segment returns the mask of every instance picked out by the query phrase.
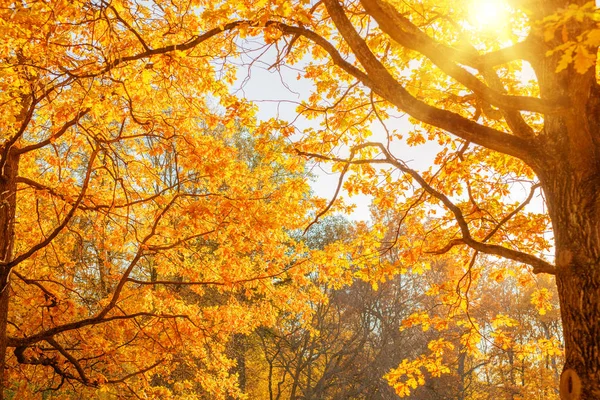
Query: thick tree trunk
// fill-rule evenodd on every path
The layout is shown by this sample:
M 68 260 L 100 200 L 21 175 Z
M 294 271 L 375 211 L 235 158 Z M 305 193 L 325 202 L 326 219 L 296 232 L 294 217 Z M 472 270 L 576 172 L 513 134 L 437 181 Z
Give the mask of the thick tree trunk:
M 547 201 L 552 220 L 555 237 L 557 273 L 556 278 L 560 302 L 566 356 L 564 369 L 561 376 L 560 391 L 561 399 L 570 400 L 583 400 L 600 399 L 600 199 L 600 182 L 596 177 L 571 171 L 566 166 L 554 170 L 551 182 L 545 185 Z
M 560 299 L 566 354 L 565 366 L 561 378 L 560 390 L 562 399 L 571 400 L 586 399 L 600 399 L 600 272 L 597 264 L 593 265 L 573 265 L 572 267 L 563 269 L 556 277 Z
M 14 230 L 16 199 L 16 179 L 18 171 L 18 155 L 11 152 L 8 157 L 3 169 L 0 174 L 0 262 L 4 264 L 11 261 L 14 241 Z M 4 372 L 6 364 L 7 340 L 7 328 L 10 288 L 10 272 L 9 268 L 1 266 L 0 269 L 0 400 L 3 398 L 4 384 Z
M 546 51 L 562 43 L 558 33 L 552 42 L 538 36 L 537 41 L 546 45 L 538 45 L 531 55 L 543 98 L 562 98 L 569 101 L 569 109 L 564 112 L 545 115 L 543 131 L 537 136 L 538 146 L 542 155 L 538 159 L 538 165 L 534 166 L 543 186 L 554 235 L 556 258 L 556 280 L 560 302 L 565 348 L 565 364 L 560 381 L 560 398 L 566 400 L 583 400 L 600 399 L 600 87 L 597 83 L 594 67 L 582 74 L 570 67 L 557 73 L 556 67 L 561 55 L 547 56 Z M 573 19 L 563 29 L 573 38 L 591 28 L 592 21 L 577 21 Z M 569 3 L 559 0 L 539 2 L 543 9 L 537 20 L 552 14 Z

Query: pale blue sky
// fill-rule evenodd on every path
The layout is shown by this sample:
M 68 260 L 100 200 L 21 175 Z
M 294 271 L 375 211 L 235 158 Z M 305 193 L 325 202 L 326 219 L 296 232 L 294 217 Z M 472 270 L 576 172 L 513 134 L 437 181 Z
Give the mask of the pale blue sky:
M 308 97 L 314 86 L 311 80 L 298 77 L 300 65 L 291 68 L 282 65 L 281 69 L 269 68 L 271 62 L 275 62 L 274 52 L 270 50 L 262 56 L 262 62 L 255 62 L 250 65 L 250 56 L 246 61 L 242 56 L 238 76 L 238 80 L 235 87 L 238 95 L 254 102 L 259 108 L 258 116 L 259 120 L 267 120 L 271 118 L 278 118 L 288 121 L 296 120 L 294 124 L 298 129 L 304 129 L 312 125 L 317 127 L 318 121 L 309 121 L 302 117 L 298 117 L 296 110 L 298 103 Z M 436 144 L 429 143 L 418 147 L 411 147 L 399 145 L 397 155 L 404 154 L 404 159 L 414 168 L 422 170 L 430 166 L 439 148 Z M 318 196 L 330 199 L 334 194 L 339 178 L 338 174 L 332 174 L 326 164 L 313 167 L 312 171 L 316 176 L 316 181 L 312 183 L 312 188 Z M 369 219 L 369 205 L 371 200 L 370 196 L 357 195 L 350 197 L 343 195 L 347 202 L 355 204 L 356 208 L 354 213 L 350 217 L 357 220 L 364 220 Z M 389 128 L 395 129 L 401 132 L 409 130 L 411 126 L 407 118 L 391 120 Z M 373 127 L 374 135 L 373 140 L 385 140 L 384 130 L 376 124 Z

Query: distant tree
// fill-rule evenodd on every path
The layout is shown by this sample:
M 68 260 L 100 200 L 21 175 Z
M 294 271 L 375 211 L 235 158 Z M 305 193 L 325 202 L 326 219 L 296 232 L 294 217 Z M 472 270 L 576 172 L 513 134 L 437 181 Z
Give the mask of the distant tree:
M 269 399 L 391 399 L 397 397 L 392 389 L 381 377 L 402 359 L 410 340 L 407 335 L 399 330 L 402 317 L 409 315 L 400 302 L 401 290 L 396 282 L 388 282 L 375 292 L 369 284 L 358 281 L 349 288 L 327 291 L 327 301 L 317 303 L 309 325 L 304 327 L 301 322 L 285 325 L 280 329 L 263 329 L 258 331 L 267 366 L 269 370 Z
M 389 378 L 399 373 L 396 387 L 415 399 L 474 399 L 494 397 L 505 399 L 524 399 L 533 398 L 558 399 L 558 383 L 563 353 L 562 335 L 556 292 L 549 279 L 534 280 L 527 276 L 501 277 L 503 269 L 496 266 L 488 276 L 482 276 L 472 283 L 471 294 L 478 294 L 471 298 L 468 309 L 461 307 L 456 295 L 461 286 L 447 274 L 453 270 L 437 263 L 430 271 L 424 272 L 424 277 L 430 284 L 425 297 L 420 300 L 420 309 L 403 321 L 403 329 L 421 328 L 428 341 L 439 344 L 437 354 L 431 344 L 427 350 L 420 349 L 389 374 Z M 547 299 L 541 304 L 537 302 L 538 293 L 546 293 Z M 426 381 L 418 388 L 419 376 Z

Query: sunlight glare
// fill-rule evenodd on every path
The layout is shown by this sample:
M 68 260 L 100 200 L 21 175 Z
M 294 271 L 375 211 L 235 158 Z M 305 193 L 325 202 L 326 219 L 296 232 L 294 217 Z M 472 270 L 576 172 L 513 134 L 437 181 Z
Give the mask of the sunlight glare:
M 497 30 L 507 23 L 507 4 L 501 0 L 471 0 L 469 11 L 469 18 L 473 26 L 480 30 Z

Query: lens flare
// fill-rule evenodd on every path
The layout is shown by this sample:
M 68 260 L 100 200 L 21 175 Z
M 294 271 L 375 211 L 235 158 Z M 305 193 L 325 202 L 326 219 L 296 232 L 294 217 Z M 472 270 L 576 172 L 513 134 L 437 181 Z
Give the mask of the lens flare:
M 505 25 L 507 21 L 508 8 L 507 4 L 500 0 L 473 0 L 469 8 L 469 19 L 473 26 L 481 30 L 497 30 Z

